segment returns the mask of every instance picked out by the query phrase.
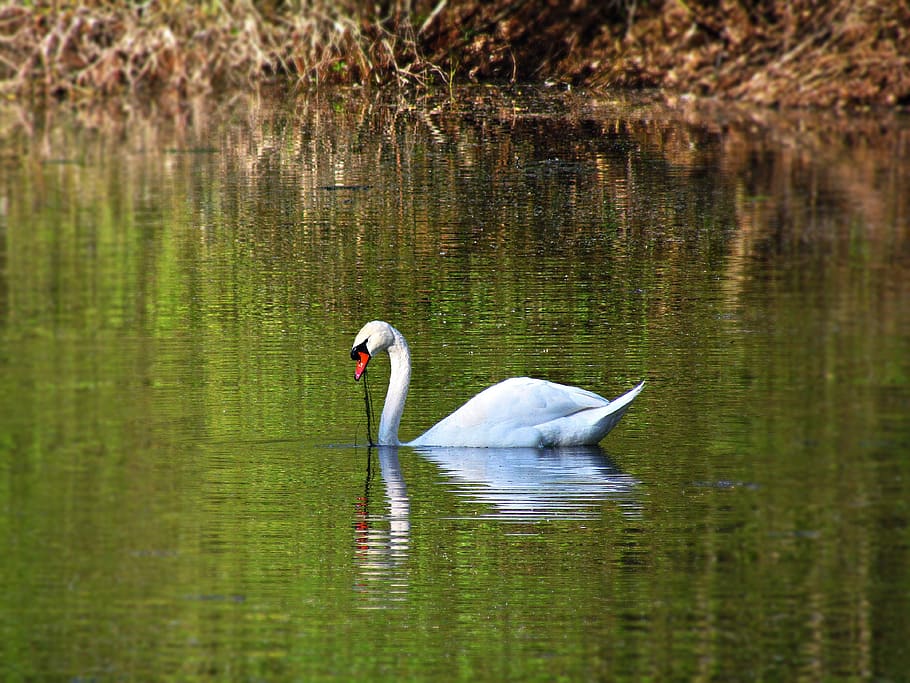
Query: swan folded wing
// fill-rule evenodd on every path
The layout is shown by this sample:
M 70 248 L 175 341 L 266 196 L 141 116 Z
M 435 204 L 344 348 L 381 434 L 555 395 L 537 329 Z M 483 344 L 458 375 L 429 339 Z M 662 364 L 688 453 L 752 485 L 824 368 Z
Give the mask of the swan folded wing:
M 539 429 L 545 424 L 558 429 L 558 422 L 573 416 L 606 408 L 610 402 L 593 392 L 544 380 L 521 377 L 506 380 L 487 389 L 476 396 L 413 442 L 414 445 L 465 445 L 540 446 L 549 443 L 571 443 L 563 440 L 555 440 Z
M 593 392 L 548 381 L 522 377 L 505 380 L 485 390 L 467 402 L 452 415 L 463 413 L 464 426 L 487 423 L 509 423 L 515 426 L 533 426 L 585 410 L 607 406 L 609 402 Z

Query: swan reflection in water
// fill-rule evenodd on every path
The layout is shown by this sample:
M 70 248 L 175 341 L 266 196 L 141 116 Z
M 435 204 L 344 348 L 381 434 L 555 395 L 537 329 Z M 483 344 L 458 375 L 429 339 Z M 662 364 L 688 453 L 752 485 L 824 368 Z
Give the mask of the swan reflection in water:
M 406 562 L 410 543 L 410 505 L 405 482 L 401 472 L 397 447 L 377 447 L 378 457 L 387 505 L 379 515 L 371 509 L 371 486 L 374 474 L 372 453 L 374 449 L 370 448 L 367 455 L 367 472 L 364 493 L 356 504 L 355 544 L 359 574 L 357 589 L 367 597 L 376 599 L 368 601 L 361 606 L 386 607 L 405 598 L 408 586 Z
M 578 447 L 558 449 L 433 447 L 413 449 L 419 456 L 435 464 L 451 483 L 453 490 L 469 501 L 481 504 L 485 511 L 469 518 L 522 523 L 593 519 L 600 516 L 602 503 L 612 501 L 626 516 L 637 517 L 641 508 L 635 479 L 619 470 L 600 447 Z M 381 446 L 368 453 L 367 477 L 364 496 L 358 503 L 356 530 L 357 561 L 359 569 L 358 589 L 367 597 L 364 607 L 387 607 L 405 598 L 408 590 L 408 556 L 410 541 L 410 502 L 398 455 L 398 446 Z M 374 475 L 372 451 L 377 454 L 386 498 L 380 512 L 370 508 L 371 485 Z
M 601 503 L 608 500 L 615 502 L 626 514 L 637 514 L 641 506 L 635 496 L 636 480 L 618 469 L 598 446 L 553 449 L 523 448 L 415 448 L 422 457 L 438 466 L 452 481 L 454 490 L 472 501 L 484 504 L 490 511 L 479 516 L 503 521 L 534 522 L 562 519 L 591 519 L 599 516 Z

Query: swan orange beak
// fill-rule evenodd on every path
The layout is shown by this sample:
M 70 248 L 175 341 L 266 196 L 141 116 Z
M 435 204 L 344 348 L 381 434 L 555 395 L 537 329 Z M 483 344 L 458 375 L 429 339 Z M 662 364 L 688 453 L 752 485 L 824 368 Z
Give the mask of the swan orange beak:
M 359 381 L 364 372 L 371 357 L 370 354 L 365 351 L 357 351 L 357 364 L 355 370 L 354 377 L 355 381 Z

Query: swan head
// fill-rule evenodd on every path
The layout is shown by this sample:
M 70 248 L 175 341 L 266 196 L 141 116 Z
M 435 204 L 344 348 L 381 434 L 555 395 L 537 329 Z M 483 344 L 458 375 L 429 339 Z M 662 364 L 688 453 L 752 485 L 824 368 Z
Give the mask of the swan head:
M 395 329 L 389 324 L 383 321 L 371 321 L 362 327 L 356 336 L 351 351 L 351 359 L 357 361 L 354 376 L 354 380 L 359 380 L 363 374 L 371 358 L 377 353 L 388 350 L 396 341 Z

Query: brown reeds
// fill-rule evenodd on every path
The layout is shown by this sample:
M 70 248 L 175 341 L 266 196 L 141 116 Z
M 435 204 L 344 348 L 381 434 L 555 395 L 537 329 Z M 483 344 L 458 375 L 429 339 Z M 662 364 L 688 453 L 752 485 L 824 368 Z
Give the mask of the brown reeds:
M 282 56 L 270 43 L 271 36 L 258 24 L 225 5 L 217 12 L 206 12 L 194 5 L 169 4 L 141 5 L 87 2 L 56 8 L 42 4 L 7 6 L 0 13 L 2 36 L 2 73 L 5 90 L 28 95 L 47 95 L 61 98 L 93 93 L 110 94 L 130 92 L 170 90 L 183 94 L 224 84 L 238 85 L 251 76 L 279 66 Z M 231 36 L 230 49 L 225 49 L 225 36 Z
M 97 94 L 154 96 L 163 92 L 181 97 L 232 88 L 247 88 L 270 80 L 297 85 L 330 83 L 418 86 L 464 80 L 555 82 L 598 88 L 653 87 L 665 92 L 715 96 L 770 105 L 868 106 L 910 106 L 910 7 L 905 0 L 747 0 L 719 3 L 709 0 L 468 0 L 456 3 L 448 0 L 210 0 L 194 4 L 170 0 L 136 2 L 36 0 L 0 7 L 0 91 L 8 96 L 78 99 Z
M 408 16 L 399 12 L 383 16 L 355 12 L 330 0 L 284 3 L 277 7 L 245 0 L 226 0 L 204 3 L 157 0 L 141 3 L 115 3 L 102 0 L 84 0 L 72 3 L 38 2 L 0 7 L 0 87 L 7 95 L 75 98 L 90 94 L 144 94 L 174 93 L 181 96 L 253 85 L 276 77 L 293 82 L 318 83 L 327 81 L 345 83 L 383 82 L 393 78 L 403 83 L 424 83 L 432 67 L 419 58 Z

